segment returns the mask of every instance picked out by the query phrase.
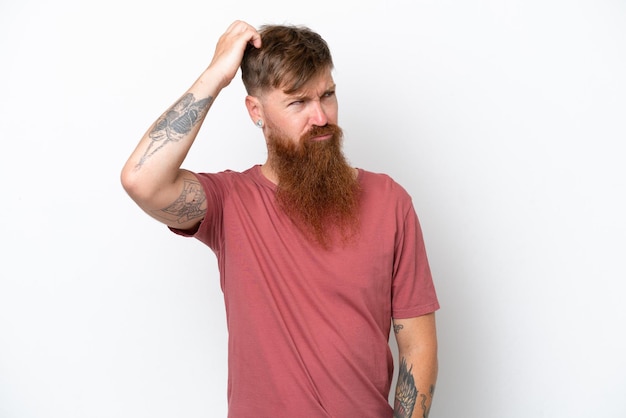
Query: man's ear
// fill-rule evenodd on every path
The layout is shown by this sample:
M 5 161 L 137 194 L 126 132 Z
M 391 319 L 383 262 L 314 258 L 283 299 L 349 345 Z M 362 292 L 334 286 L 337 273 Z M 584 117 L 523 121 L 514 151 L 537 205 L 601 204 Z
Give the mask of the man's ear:
M 263 117 L 262 106 L 258 98 L 253 96 L 248 95 L 245 99 L 245 104 L 251 119 L 256 125 L 259 120 L 263 121 Z

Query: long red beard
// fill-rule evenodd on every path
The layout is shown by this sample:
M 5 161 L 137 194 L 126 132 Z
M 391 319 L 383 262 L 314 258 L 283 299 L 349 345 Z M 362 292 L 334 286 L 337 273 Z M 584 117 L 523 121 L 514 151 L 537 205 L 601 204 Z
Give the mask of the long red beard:
M 323 127 L 315 127 L 300 139 L 298 144 L 286 138 L 269 134 L 268 139 L 269 161 L 278 178 L 276 197 L 278 202 L 286 212 L 305 233 L 325 248 L 329 248 L 336 237 L 342 238 L 344 243 L 356 234 L 358 227 L 358 208 L 360 189 L 353 169 L 347 162 L 341 150 L 342 130 L 336 125 L 327 125 Z M 324 141 L 312 141 L 311 138 L 330 133 L 333 137 Z

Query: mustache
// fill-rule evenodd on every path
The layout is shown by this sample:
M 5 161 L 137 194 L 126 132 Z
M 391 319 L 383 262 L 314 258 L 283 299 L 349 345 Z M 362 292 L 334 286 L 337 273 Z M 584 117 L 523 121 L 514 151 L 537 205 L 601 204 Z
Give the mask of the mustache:
M 306 133 L 301 138 L 304 142 L 316 137 L 330 134 L 334 136 L 341 136 L 342 132 L 341 128 L 337 125 L 333 124 L 328 124 L 323 126 L 314 126 Z

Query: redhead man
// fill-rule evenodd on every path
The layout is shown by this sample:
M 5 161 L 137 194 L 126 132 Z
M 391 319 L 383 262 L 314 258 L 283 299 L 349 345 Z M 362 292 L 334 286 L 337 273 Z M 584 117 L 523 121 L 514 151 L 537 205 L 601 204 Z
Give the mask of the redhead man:
M 342 131 L 338 124 L 338 105 L 331 53 L 322 37 L 305 26 L 267 25 L 257 29 L 245 22 L 234 21 L 218 41 L 212 61 L 190 88 L 148 129 L 122 170 L 122 184 L 129 195 L 145 212 L 181 236 L 194 237 L 211 248 L 217 258 L 229 330 L 228 417 L 233 418 L 426 418 L 431 406 L 437 374 L 437 343 L 434 313 L 439 307 L 418 219 L 409 194 L 389 176 L 350 166 L 342 153 Z M 180 168 L 219 92 L 228 86 L 240 68 L 247 95 L 244 101 L 252 122 L 262 131 L 267 147 L 267 160 L 240 173 L 232 170 L 197 173 Z M 392 325 L 399 350 L 398 376 L 393 407 L 388 402 L 394 367 L 389 340 Z

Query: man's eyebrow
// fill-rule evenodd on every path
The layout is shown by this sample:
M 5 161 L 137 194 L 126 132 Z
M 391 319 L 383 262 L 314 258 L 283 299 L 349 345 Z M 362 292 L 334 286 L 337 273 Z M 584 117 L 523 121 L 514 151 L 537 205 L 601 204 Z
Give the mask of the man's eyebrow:
M 287 101 L 294 100 L 305 100 L 310 98 L 311 97 L 311 93 L 306 91 L 294 91 L 296 92 L 289 93 L 285 93 L 285 97 Z M 336 88 L 336 84 L 332 84 L 332 85 L 328 87 L 323 91 L 322 95 L 335 92 Z

